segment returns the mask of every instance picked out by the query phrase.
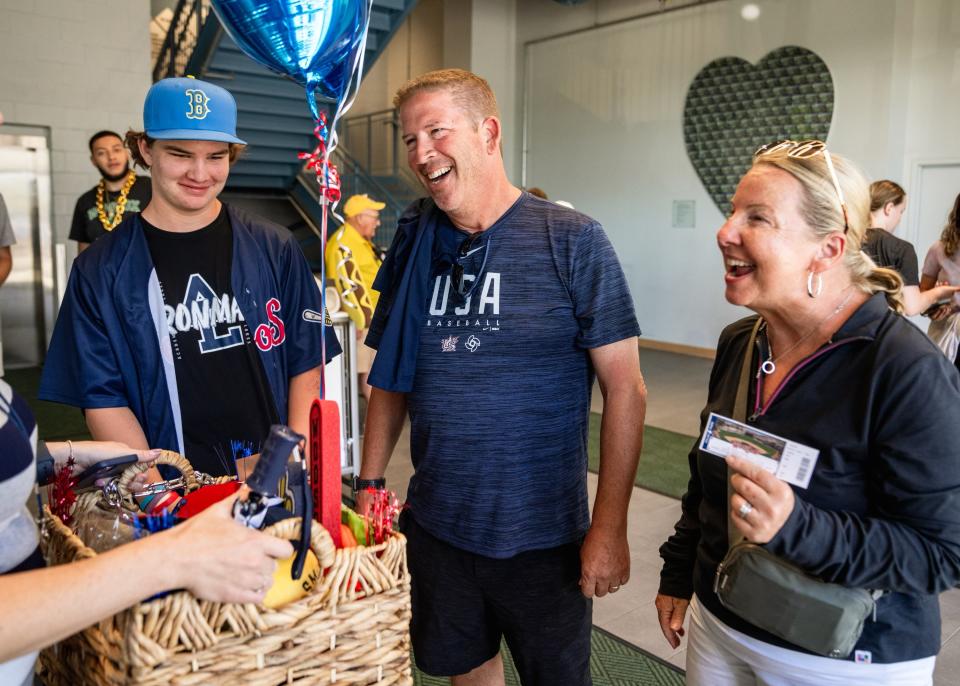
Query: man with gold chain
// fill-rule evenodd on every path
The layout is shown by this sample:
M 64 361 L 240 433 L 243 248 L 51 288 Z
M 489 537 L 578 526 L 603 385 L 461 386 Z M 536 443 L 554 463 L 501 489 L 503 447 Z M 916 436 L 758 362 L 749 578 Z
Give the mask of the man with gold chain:
M 78 254 L 94 241 L 110 232 L 131 214 L 139 213 L 151 200 L 151 183 L 149 177 L 139 176 L 130 168 L 129 155 L 120 136 L 113 131 L 103 130 L 93 135 L 89 142 L 91 161 L 102 175 L 98 184 L 79 198 L 75 207 L 69 238 L 78 242 Z

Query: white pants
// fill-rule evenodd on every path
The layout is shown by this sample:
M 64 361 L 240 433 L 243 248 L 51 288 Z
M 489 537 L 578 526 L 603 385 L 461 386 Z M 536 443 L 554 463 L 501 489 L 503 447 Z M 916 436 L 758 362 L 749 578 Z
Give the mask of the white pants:
M 686 667 L 686 682 L 688 686 L 931 686 L 935 657 L 889 664 L 869 664 L 810 655 L 772 645 L 750 637 L 729 627 L 711 613 L 694 598 L 689 607 L 690 617 Z

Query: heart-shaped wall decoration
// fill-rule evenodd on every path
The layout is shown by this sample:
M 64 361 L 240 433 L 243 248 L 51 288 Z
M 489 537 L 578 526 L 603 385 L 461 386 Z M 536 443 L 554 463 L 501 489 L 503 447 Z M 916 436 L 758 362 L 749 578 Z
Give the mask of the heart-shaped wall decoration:
M 785 139 L 801 140 L 812 139 L 826 140 L 830 127 L 834 104 L 833 80 L 826 64 L 818 55 L 802 47 L 786 46 L 770 52 L 755 66 L 740 58 L 726 57 L 712 61 L 696 75 L 687 93 L 684 111 L 684 137 L 689 158 L 708 193 L 724 215 L 729 213 L 730 201 L 739 180 L 751 165 L 753 153 L 763 144 Z

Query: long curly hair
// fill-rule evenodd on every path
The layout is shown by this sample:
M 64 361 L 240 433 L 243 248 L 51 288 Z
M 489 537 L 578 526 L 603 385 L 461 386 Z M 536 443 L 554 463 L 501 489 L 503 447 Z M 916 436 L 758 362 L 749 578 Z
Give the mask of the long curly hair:
M 958 194 L 951 211 L 948 216 L 947 222 L 942 231 L 940 239 L 946 256 L 952 257 L 960 245 L 960 194 Z

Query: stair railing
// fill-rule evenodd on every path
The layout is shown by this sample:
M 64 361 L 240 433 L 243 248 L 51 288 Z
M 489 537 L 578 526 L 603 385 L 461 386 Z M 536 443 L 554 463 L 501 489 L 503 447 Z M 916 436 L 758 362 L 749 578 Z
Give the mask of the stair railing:
M 348 182 L 355 178 L 369 190 L 363 191 L 384 202 L 401 210 L 403 209 L 402 201 L 398 199 L 384 186 L 364 169 L 361 164 L 341 143 L 333 152 L 331 156 L 331 161 L 338 169 L 341 179 L 341 187 L 344 199 L 358 191 L 349 183 L 344 183 L 345 178 Z M 304 166 L 299 172 L 298 181 L 304 184 L 314 197 L 319 200 L 319 190 L 315 173 Z
M 406 159 L 406 148 L 402 141 L 402 133 L 397 109 L 386 109 L 361 115 L 345 118 L 340 123 L 340 140 L 365 170 L 375 176 L 390 176 L 402 179 L 415 195 L 420 195 L 419 184 L 407 166 Z
M 365 169 L 341 142 L 331 155 L 331 160 L 340 174 L 342 197 L 344 201 L 352 195 L 358 193 L 367 193 L 373 198 L 387 205 L 381 212 L 381 228 L 378 232 L 377 243 L 389 245 L 395 230 L 396 222 L 406 207 L 406 201 L 397 197 Z M 319 204 L 319 189 L 315 173 L 303 166 L 297 177 L 297 183 L 304 187 L 312 198 Z
M 179 0 L 175 9 L 172 20 L 153 69 L 153 80 L 183 75 L 196 46 L 203 26 L 210 12 L 210 0 Z

